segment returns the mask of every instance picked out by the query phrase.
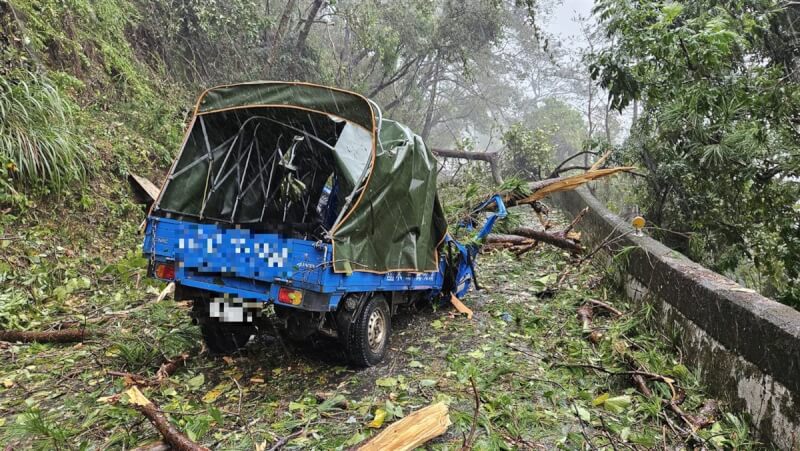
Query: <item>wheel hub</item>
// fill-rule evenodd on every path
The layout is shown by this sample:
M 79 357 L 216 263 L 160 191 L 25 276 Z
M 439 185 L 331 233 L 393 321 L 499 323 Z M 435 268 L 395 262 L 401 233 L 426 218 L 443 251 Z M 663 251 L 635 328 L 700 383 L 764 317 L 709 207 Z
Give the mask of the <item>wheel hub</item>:
M 382 310 L 376 309 L 371 314 L 368 321 L 368 341 L 370 349 L 374 352 L 379 352 L 385 340 L 386 332 L 386 321 Z

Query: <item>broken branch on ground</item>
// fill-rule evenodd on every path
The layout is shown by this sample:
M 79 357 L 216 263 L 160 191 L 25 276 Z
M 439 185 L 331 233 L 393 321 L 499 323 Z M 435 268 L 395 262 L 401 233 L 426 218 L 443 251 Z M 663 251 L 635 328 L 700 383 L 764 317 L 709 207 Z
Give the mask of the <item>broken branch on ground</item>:
M 0 330 L 0 341 L 15 342 L 24 342 L 28 343 L 32 342 L 45 343 L 66 343 L 83 341 L 89 334 L 84 328 L 71 328 L 48 331 L 26 331 Z

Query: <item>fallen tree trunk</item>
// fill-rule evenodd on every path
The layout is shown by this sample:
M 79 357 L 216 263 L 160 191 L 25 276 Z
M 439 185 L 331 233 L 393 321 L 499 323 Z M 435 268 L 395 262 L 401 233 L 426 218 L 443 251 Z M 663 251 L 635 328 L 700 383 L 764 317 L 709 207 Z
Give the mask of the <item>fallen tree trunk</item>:
M 138 388 L 134 386 L 127 390 L 126 393 L 130 399 L 131 405 L 148 419 L 164 438 L 167 443 L 174 449 L 178 451 L 209 451 L 208 448 L 203 447 L 192 441 L 172 425 L 165 415 L 157 406 L 144 396 Z
M 414 449 L 430 440 L 443 434 L 451 424 L 447 405 L 440 402 L 416 411 L 391 425 L 361 446 L 357 447 L 357 451 L 368 451 L 391 450 L 405 451 Z
M 503 183 L 502 177 L 500 173 L 499 162 L 499 152 L 471 152 L 448 149 L 430 148 L 433 154 L 441 157 L 448 158 L 464 159 L 474 161 L 484 161 L 489 163 L 492 175 L 493 181 L 499 185 Z
M 583 251 L 583 247 L 574 240 L 570 238 L 570 235 L 562 232 L 550 233 L 527 227 L 520 227 L 510 231 L 510 234 L 515 235 L 552 245 L 560 248 L 569 250 L 573 252 L 578 253 Z
M 82 341 L 88 334 L 85 329 L 72 328 L 70 329 L 65 329 L 49 331 L 0 331 L 0 341 L 17 342 L 61 343 L 78 342 Z

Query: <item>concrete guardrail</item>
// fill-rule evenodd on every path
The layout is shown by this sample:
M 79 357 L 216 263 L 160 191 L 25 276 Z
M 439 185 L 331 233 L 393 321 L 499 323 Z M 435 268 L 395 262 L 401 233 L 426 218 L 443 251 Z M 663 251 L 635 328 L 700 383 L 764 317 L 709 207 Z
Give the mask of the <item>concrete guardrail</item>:
M 611 238 L 615 238 L 614 249 L 633 249 L 620 262 L 624 288 L 629 297 L 638 302 L 651 302 L 656 309 L 659 326 L 670 336 L 676 336 L 688 362 L 699 368 L 710 393 L 749 415 L 761 439 L 783 450 L 800 450 L 800 311 L 762 296 L 690 260 L 681 254 L 646 236 L 636 236 L 632 227 L 610 211 L 584 187 L 576 191 L 554 194 L 552 199 L 558 207 L 574 215 L 587 206 L 591 209 L 578 227 L 584 232 L 584 241 L 593 247 Z

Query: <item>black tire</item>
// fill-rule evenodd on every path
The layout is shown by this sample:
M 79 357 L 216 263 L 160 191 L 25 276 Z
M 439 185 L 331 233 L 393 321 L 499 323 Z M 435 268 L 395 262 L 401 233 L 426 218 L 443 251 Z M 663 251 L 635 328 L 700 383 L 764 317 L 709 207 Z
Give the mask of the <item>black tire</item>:
M 193 300 L 193 310 L 192 315 L 200 326 L 201 333 L 206 346 L 211 354 L 226 355 L 235 354 L 247 344 L 251 336 L 257 332 L 256 326 L 252 324 L 240 323 L 224 323 L 216 318 L 209 317 L 208 308 L 208 298 L 204 296 L 196 296 Z
M 376 294 L 368 299 L 351 314 L 344 314 L 342 323 L 339 328 L 341 336 L 348 358 L 353 365 L 364 367 L 373 366 L 381 362 L 386 355 L 391 334 L 391 317 L 389 305 L 383 296 Z M 356 315 L 354 319 L 351 315 Z
M 254 326 L 245 324 L 229 324 L 223 323 L 214 318 L 206 318 L 200 321 L 200 328 L 205 343 L 210 353 L 214 354 L 225 355 L 234 354 L 245 347 L 252 335 L 256 333 L 256 329 Z

